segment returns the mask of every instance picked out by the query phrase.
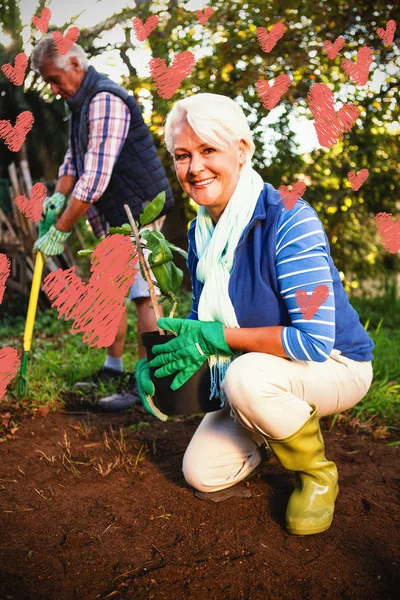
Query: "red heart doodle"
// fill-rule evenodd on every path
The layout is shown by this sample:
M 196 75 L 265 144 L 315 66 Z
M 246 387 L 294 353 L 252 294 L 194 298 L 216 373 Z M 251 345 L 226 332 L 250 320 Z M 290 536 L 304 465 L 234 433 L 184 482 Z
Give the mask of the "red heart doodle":
M 345 43 L 345 39 L 341 36 L 337 38 L 333 44 L 328 40 L 325 40 L 323 44 L 325 49 L 326 53 L 331 60 L 335 58 L 343 47 Z
M 78 27 L 70 27 L 64 36 L 61 31 L 54 31 L 52 35 L 56 47 L 59 54 L 64 55 L 69 51 L 74 43 L 79 39 L 80 35 L 80 31 Z
M 32 186 L 31 192 L 31 196 L 29 200 L 25 195 L 19 196 L 15 199 L 15 203 L 18 208 L 29 220 L 33 222 L 37 222 L 40 220 L 42 211 L 43 203 L 47 195 L 47 188 L 43 183 L 39 182 Z
M 10 261 L 6 255 L 0 252 L 0 304 L 2 303 L 4 295 L 5 289 L 5 285 L 10 273 L 10 268 L 11 264 Z
M 6 347 L 0 350 L 0 401 L 6 392 L 7 387 L 10 382 L 15 376 L 18 370 L 20 363 L 20 359 L 16 350 L 10 347 Z M 4 296 L 6 281 L 10 273 L 10 261 L 5 254 L 0 254 L 0 305 Z
M 26 54 L 22 52 L 16 55 L 14 63 L 15 65 L 14 67 L 9 63 L 2 65 L 1 69 L 5 75 L 9 78 L 9 80 L 17 86 L 19 86 L 23 84 L 28 63 L 28 58 Z
M 299 181 L 294 184 L 291 191 L 290 191 L 288 186 L 281 185 L 278 189 L 279 193 L 283 203 L 286 209 L 290 210 L 294 207 L 298 200 L 304 193 L 307 187 L 304 182 Z
M 44 8 L 41 13 L 41 17 L 33 16 L 31 19 L 31 21 L 36 28 L 43 33 L 46 33 L 48 29 L 49 23 L 51 16 L 51 12 L 49 8 Z
M 212 15 L 214 11 L 213 12 L 213 8 L 209 7 L 207 7 L 202 10 L 196 10 L 196 15 L 198 20 L 201 25 L 204 25 L 209 19 Z
M 148 18 L 144 24 L 141 19 L 136 17 L 132 19 L 134 31 L 137 39 L 140 43 L 146 40 L 153 30 L 157 27 L 159 18 L 155 15 Z
M 397 253 L 400 249 L 400 217 L 398 217 L 396 222 L 393 222 L 392 215 L 391 213 L 382 213 L 377 214 L 375 218 L 377 229 L 386 250 L 391 253 Z
M 276 44 L 282 37 L 284 33 L 287 28 L 283 23 L 275 23 L 269 33 L 266 28 L 260 27 L 257 28 L 257 37 L 263 51 L 269 53 L 273 49 Z
M 354 191 L 358 191 L 368 177 L 369 173 L 368 169 L 364 168 L 365 169 L 361 169 L 357 175 L 356 174 L 355 172 L 349 172 L 348 175 L 348 179 L 350 183 L 353 190 Z
M 311 320 L 321 306 L 325 303 L 329 296 L 329 287 L 323 284 L 315 287 L 311 295 L 309 296 L 306 290 L 297 290 L 295 293 L 295 297 L 296 303 L 300 310 L 302 317 L 307 320 Z
M 287 74 L 282 74 L 276 78 L 274 82 L 271 87 L 268 81 L 260 80 L 256 82 L 257 91 L 262 101 L 264 107 L 269 110 L 273 109 L 278 103 L 283 95 L 289 89 L 290 85 L 290 78 Z
M 168 100 L 177 90 L 185 78 L 190 75 L 195 63 L 195 57 L 193 53 L 188 50 L 177 55 L 169 69 L 166 65 L 165 59 L 157 58 L 152 58 L 149 63 L 151 75 L 155 82 L 159 95 Z
M 43 289 L 52 301 L 52 306 L 58 310 L 59 318 L 63 317 L 67 320 L 73 319 L 72 333 L 84 333 L 83 341 L 90 346 L 107 347 L 114 342 L 120 321 L 125 311 L 124 299 L 136 277 L 137 270 L 136 265 L 138 260 L 136 249 L 132 246 L 129 237 L 117 234 L 105 238 L 96 248 L 92 255 L 91 277 L 86 285 L 75 272 L 75 267 L 65 270 L 60 269 L 54 273 L 50 273 L 44 280 Z
M 393 20 L 389 20 L 386 25 L 386 29 L 380 28 L 378 28 L 377 31 L 378 36 L 388 45 L 392 45 L 394 37 L 394 34 L 396 30 L 396 22 Z
M 343 132 L 349 132 L 360 114 L 360 109 L 352 104 L 346 104 L 336 111 L 334 107 L 334 94 L 326 84 L 318 83 L 313 85 L 307 96 L 309 107 L 315 119 L 314 123 L 319 143 L 323 146 L 329 147 L 335 145 L 339 140 L 343 139 Z
M 373 58 L 372 50 L 368 47 L 364 45 L 357 53 L 356 64 L 351 60 L 346 60 L 342 61 L 341 66 L 350 79 L 355 83 L 361 86 L 367 85 L 369 73 Z
M 17 352 L 14 348 L 10 347 L 6 347 L 0 350 L 0 400 L 2 399 L 6 392 L 8 384 L 12 381 L 16 375 L 18 371 L 20 364 L 20 359 Z
M 27 135 L 33 127 L 34 119 L 32 112 L 28 111 L 24 111 L 17 116 L 15 127 L 12 126 L 9 120 L 0 120 L 0 138 L 3 138 L 10 151 L 15 152 L 19 151 L 25 140 Z

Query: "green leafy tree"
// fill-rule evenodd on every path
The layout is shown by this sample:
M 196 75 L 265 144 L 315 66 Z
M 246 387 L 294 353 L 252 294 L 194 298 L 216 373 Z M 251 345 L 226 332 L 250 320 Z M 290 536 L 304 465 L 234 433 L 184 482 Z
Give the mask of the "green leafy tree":
M 385 268 L 396 269 L 397 258 L 384 252 L 377 236 L 374 217 L 380 211 L 398 213 L 399 208 L 396 190 L 399 186 L 398 154 L 399 110 L 398 102 L 400 53 L 395 41 L 391 47 L 385 45 L 375 32 L 378 27 L 384 27 L 390 18 L 399 22 L 400 12 L 394 4 L 374 3 L 362 0 L 355 6 L 343 1 L 332 3 L 325 0 L 299 2 L 291 1 L 279 6 L 271 2 L 231 2 L 214 0 L 211 4 L 215 13 L 204 27 L 199 26 L 195 14 L 185 11 L 180 2 L 168 2 L 167 11 L 159 13 L 161 35 L 148 37 L 152 55 L 166 58 L 169 63 L 178 52 L 190 50 L 201 55 L 193 71 L 170 101 L 162 99 L 153 91 L 152 128 L 156 134 L 161 130 L 164 117 L 174 101 L 191 93 L 208 91 L 228 95 L 241 103 L 252 125 L 257 147 L 254 164 L 264 178 L 277 187 L 303 179 L 309 184 L 305 197 L 319 212 L 328 233 L 335 262 L 349 280 L 368 278 Z M 326 83 L 339 98 L 346 92 L 345 101 L 359 105 L 362 113 L 353 129 L 332 149 L 322 148 L 301 156 L 288 122 L 293 115 L 313 119 L 307 103 L 307 94 L 315 82 Z M 268 114 L 258 96 L 255 83 L 260 79 L 272 80 L 282 73 L 289 74 L 292 84 L 279 105 L 282 114 L 269 126 L 277 140 L 271 150 L 265 134 L 265 118 Z M 359 49 L 367 44 L 373 51 L 373 72 L 382 72 L 380 90 L 375 92 L 353 84 L 340 66 L 343 58 L 353 58 Z M 263 52 L 257 40 L 257 28 L 270 26 L 278 22 L 284 23 L 288 30 L 269 54 Z M 362 168 L 369 168 L 369 178 L 358 192 L 353 192 L 347 178 L 348 171 L 358 171 Z M 333 61 L 328 58 L 323 48 L 324 39 L 334 41 L 340 34 L 345 40 L 345 47 Z M 136 92 L 146 83 L 132 75 L 129 83 Z M 142 20 L 151 15 L 151 5 L 140 8 Z M 148 79 L 148 90 L 154 90 L 154 85 Z
M 144 107 L 151 106 L 148 122 L 177 197 L 184 197 L 178 210 L 187 220 L 194 216 L 194 206 L 182 193 L 173 173 L 172 162 L 162 143 L 163 122 L 174 101 L 196 92 L 210 92 L 228 95 L 239 102 L 247 114 L 256 142 L 255 167 L 265 179 L 277 187 L 303 179 L 308 185 L 305 197 L 320 214 L 327 231 L 334 260 L 349 282 L 370 277 L 386 269 L 395 270 L 398 266 L 398 258 L 385 252 L 377 236 L 374 217 L 379 212 L 399 213 L 397 194 L 399 187 L 398 155 L 399 111 L 398 101 L 400 54 L 396 36 L 392 46 L 385 45 L 375 32 L 392 18 L 400 28 L 399 3 L 363 0 L 353 4 L 343 0 L 333 3 L 328 0 L 289 0 L 280 4 L 263 0 L 236 1 L 211 0 L 214 13 L 204 26 L 199 25 L 195 12 L 188 11 L 183 2 L 177 0 L 137 1 L 132 6 L 89 29 L 81 29 L 80 42 L 90 56 L 116 49 L 127 67 L 128 74 L 122 84 L 132 91 Z M 344 101 L 356 104 L 362 112 L 352 130 L 332 148 L 320 148 L 302 155 L 290 125 L 292 117 L 313 118 L 307 102 L 307 95 L 313 83 L 326 83 L 335 94 L 336 108 Z M 165 58 L 168 66 L 179 52 L 190 50 L 196 55 L 196 63 L 192 73 L 169 100 L 160 97 L 151 78 L 139 76 L 133 49 L 139 45 L 146 48 L 151 56 Z M 381 73 L 381 83 L 375 90 L 353 84 L 340 66 L 343 58 L 353 58 L 365 44 L 373 50 L 373 61 L 369 80 Z M 272 80 L 284 73 L 290 75 L 291 85 L 270 118 L 257 93 L 256 84 L 258 79 Z M 268 54 L 263 51 L 257 39 L 257 27 L 270 27 L 281 21 L 287 28 L 282 38 Z M 135 41 L 131 20 L 134 15 L 144 20 L 156 13 L 160 21 L 157 28 L 142 45 Z M 369 168 L 369 177 L 358 192 L 353 192 L 347 179 L 347 172 Z M 345 45 L 337 57 L 331 61 L 324 51 L 323 40 L 334 41 L 339 35 L 344 37 Z M 103 42 L 102 32 L 111 30 L 117 24 L 123 27 L 125 38 L 123 43 L 112 44 Z M 45 91 L 36 80 L 34 90 L 43 97 Z
M 29 71 L 28 67 L 24 85 L 18 87 L 11 83 L 1 72 L 0 77 L 0 119 L 8 119 L 13 124 L 20 113 L 27 110 L 32 112 L 35 119 L 34 127 L 27 138 L 26 146 L 33 178 L 39 178 L 45 176 L 49 179 L 57 175 L 57 165 L 62 162 L 67 142 L 67 135 L 68 131 L 64 104 L 62 100 L 48 97 L 42 92 L 43 84 L 36 75 Z M 0 4 L 0 22 L 2 26 L 3 34 L 10 35 L 10 43 L 6 45 L 0 45 L 0 64 L 10 63 L 14 64 L 16 55 L 24 51 L 22 34 L 24 27 L 21 20 L 18 0 L 3 0 Z M 15 153 L 9 151 L 3 142 L 0 145 L 0 177 L 7 177 L 7 165 L 15 159 Z M 35 14 L 39 14 L 47 2 L 40 0 Z M 31 41 L 35 33 L 31 26 Z

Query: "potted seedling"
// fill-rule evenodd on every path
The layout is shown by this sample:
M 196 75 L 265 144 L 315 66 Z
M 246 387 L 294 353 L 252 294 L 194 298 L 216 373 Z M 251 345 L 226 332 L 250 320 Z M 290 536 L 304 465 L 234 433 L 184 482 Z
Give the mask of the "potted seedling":
M 136 223 L 128 206 L 125 207 L 129 222 L 119 227 L 110 228 L 110 234 L 121 234 L 130 236 L 137 249 L 141 271 L 147 282 L 156 319 L 160 319 L 159 303 L 163 303 L 168 300 L 172 301 L 172 308 L 169 314 L 169 318 L 174 318 L 179 304 L 178 295 L 183 279 L 183 272 L 173 263 L 173 252 L 179 253 L 186 258 L 188 253 L 166 240 L 165 236 L 160 231 L 141 229 L 146 225 L 154 221 L 162 211 L 165 201 L 165 192 L 162 192 L 147 206 L 139 218 L 139 223 Z M 175 375 L 157 379 L 151 369 L 152 380 L 155 386 L 155 396 L 153 400 L 158 409 L 166 415 L 193 414 L 210 412 L 221 408 L 219 399 L 209 400 L 210 384 L 210 377 L 207 360 L 202 367 L 185 384 L 175 391 L 169 389 Z M 153 357 L 152 348 L 156 345 L 165 343 L 175 337 L 160 329 L 158 331 L 141 334 L 149 362 Z M 152 278 L 144 256 L 145 248 L 148 252 L 147 260 L 153 274 L 154 280 Z M 156 285 L 161 292 L 162 296 L 158 297 L 155 291 Z

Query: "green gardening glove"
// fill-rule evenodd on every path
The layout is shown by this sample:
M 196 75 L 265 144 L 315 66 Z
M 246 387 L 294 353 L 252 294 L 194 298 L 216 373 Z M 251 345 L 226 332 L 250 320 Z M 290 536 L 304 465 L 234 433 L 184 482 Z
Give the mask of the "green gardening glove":
M 54 213 L 56 216 L 59 215 L 63 208 L 67 197 L 60 192 L 56 192 L 51 196 L 46 198 L 43 205 L 42 212 L 42 217 L 45 217 L 49 209 L 54 209 Z
M 226 343 L 223 325 L 219 322 L 206 322 L 188 319 L 160 318 L 157 323 L 160 328 L 170 330 L 177 334 L 176 338 L 164 344 L 154 346 L 152 350 L 155 357 L 150 363 L 150 367 L 157 369 L 154 375 L 159 378 L 178 372 L 171 385 L 171 390 L 175 390 L 182 386 L 204 363 L 209 356 L 216 354 L 231 356 L 234 354 Z
M 162 413 L 155 405 L 153 401 L 153 397 L 155 392 L 155 388 L 150 376 L 149 361 L 145 358 L 138 361 L 135 370 L 135 377 L 140 398 L 146 411 L 163 421 L 167 420 L 168 417 Z
M 67 232 L 59 231 L 53 224 L 48 231 L 41 237 L 35 242 L 33 249 L 34 252 L 40 251 L 44 257 L 48 258 L 49 257 L 59 255 L 63 253 L 64 249 L 64 244 L 67 238 L 71 235 L 71 231 Z

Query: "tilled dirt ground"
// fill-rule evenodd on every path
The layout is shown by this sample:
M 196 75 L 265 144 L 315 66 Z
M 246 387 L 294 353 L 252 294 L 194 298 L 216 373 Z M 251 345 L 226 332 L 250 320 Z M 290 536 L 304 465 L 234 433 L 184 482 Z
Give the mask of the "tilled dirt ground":
M 259 472 L 246 482 L 252 498 L 231 498 L 218 504 L 197 499 L 183 479 L 180 460 L 200 418 L 183 418 L 165 423 L 152 419 L 139 407 L 130 414 L 114 417 L 90 413 L 74 414 L 63 412 L 23 419 L 17 431 L 0 448 L 0 600 L 90 600 L 102 598 L 190 600 L 339 599 L 393 599 L 398 597 L 400 586 L 399 561 L 400 534 L 399 483 L 399 446 L 386 446 L 390 439 L 376 439 L 371 435 L 336 425 L 332 431 L 324 433 L 328 457 L 336 461 L 340 477 L 340 490 L 334 522 L 330 530 L 320 535 L 299 537 L 289 535 L 284 528 L 284 510 L 292 485 L 292 477 L 273 459 L 263 465 Z

